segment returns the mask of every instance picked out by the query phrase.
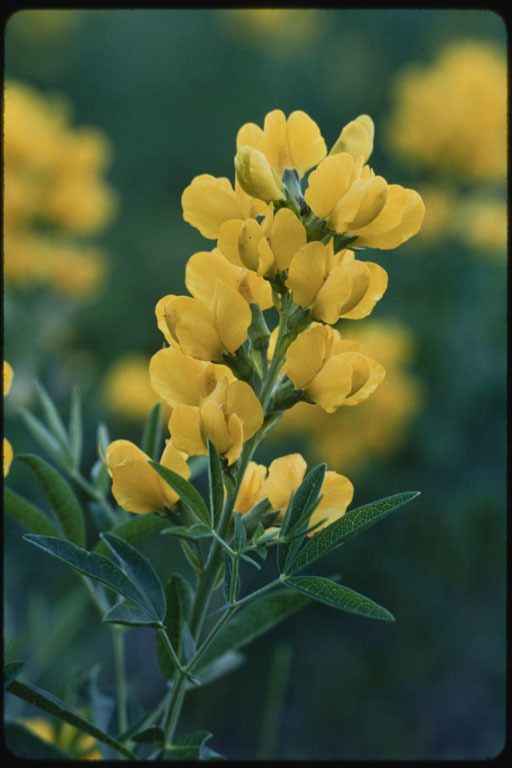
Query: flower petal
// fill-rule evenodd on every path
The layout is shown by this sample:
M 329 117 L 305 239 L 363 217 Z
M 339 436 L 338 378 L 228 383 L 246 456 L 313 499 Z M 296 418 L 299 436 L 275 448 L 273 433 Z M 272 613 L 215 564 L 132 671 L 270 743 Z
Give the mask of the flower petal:
M 330 329 L 320 324 L 315 324 L 298 336 L 290 345 L 286 354 L 286 373 L 297 389 L 307 387 L 322 368 L 328 355 Z
M 275 459 L 269 466 L 268 475 L 263 484 L 261 492 L 262 498 L 268 497 L 273 509 L 284 509 L 288 504 L 292 491 L 295 491 L 301 483 L 307 469 L 307 465 L 303 457 L 298 452 Z
M 167 501 L 163 493 L 158 474 L 148 463 L 149 457 L 134 444 L 127 440 L 116 440 L 110 444 L 107 450 L 106 459 L 109 471 L 112 478 L 112 492 L 118 503 L 122 508 L 134 513 L 141 514 L 151 512 L 163 512 L 164 506 Z
M 189 405 L 179 404 L 173 409 L 169 422 L 169 430 L 171 434 L 172 442 L 175 447 L 183 451 L 190 456 L 197 455 L 208 455 L 207 446 L 203 439 L 201 428 L 201 417 L 199 407 Z
M 326 517 L 326 522 L 320 528 L 324 527 L 345 514 L 346 510 L 353 498 L 354 490 L 354 486 L 348 478 L 333 471 L 327 471 L 324 480 L 321 491 L 321 499 L 312 516 L 309 524 L 312 525 Z
M 305 112 L 299 110 L 291 113 L 288 118 L 287 125 L 287 137 L 289 152 L 291 157 L 292 165 L 299 173 L 299 177 L 303 176 L 305 172 L 322 161 L 325 156 L 327 151 L 326 146 L 319 129 L 317 125 Z
M 308 177 L 308 186 L 304 196 L 307 203 L 319 218 L 325 218 L 333 211 L 341 197 L 346 193 L 349 187 L 354 166 L 354 160 L 352 156 L 346 153 L 327 156 Z
M 227 398 L 226 410 L 229 415 L 235 413 L 239 416 L 243 423 L 243 427 L 244 441 L 252 437 L 255 433 L 263 424 L 263 410 L 260 402 L 253 390 L 246 382 L 238 381 L 234 381 L 229 386 Z
M 278 271 L 282 271 L 288 268 L 295 253 L 305 245 L 307 241 L 307 234 L 306 230 L 297 217 L 292 211 L 286 208 L 281 208 L 276 214 L 272 222 L 270 234 L 270 246 L 274 256 L 274 261 Z
M 252 314 L 249 306 L 236 289 L 220 280 L 217 280 L 212 304 L 212 309 L 219 338 L 226 352 L 234 353 L 246 340 L 248 328 L 252 320 Z M 220 359 L 213 357 L 209 359 Z
M 204 237 L 215 240 L 218 236 L 220 227 L 226 220 L 240 218 L 241 214 L 233 188 L 229 180 L 223 177 L 217 178 L 207 174 L 203 174 L 194 178 L 190 185 L 185 189 L 182 195 L 183 219 L 198 229 Z

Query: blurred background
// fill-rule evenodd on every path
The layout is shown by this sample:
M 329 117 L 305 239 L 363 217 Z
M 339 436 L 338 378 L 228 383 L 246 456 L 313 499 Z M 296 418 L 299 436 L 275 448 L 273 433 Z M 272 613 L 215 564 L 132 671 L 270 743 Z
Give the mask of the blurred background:
M 371 166 L 389 181 L 419 190 L 428 208 L 422 233 L 392 252 L 367 249 L 360 257 L 380 263 L 389 273 L 389 289 L 368 320 L 344 322 L 343 332 L 364 342 L 370 355 L 383 362 L 388 375 L 374 396 L 356 408 L 342 408 L 327 420 L 311 405 L 294 408 L 256 457 L 264 464 L 285 453 L 301 451 L 311 465 L 323 460 L 355 483 L 354 506 L 405 490 L 421 490 L 420 498 L 322 561 L 319 574 L 342 573 L 343 582 L 387 607 L 396 617 L 395 624 L 373 622 L 316 605 L 303 610 L 245 649 L 246 663 L 208 688 L 188 695 L 180 730 L 213 730 L 212 748 L 233 759 L 480 759 L 498 755 L 505 740 L 505 531 L 506 207 L 506 27 L 501 17 L 490 11 L 248 9 L 240 10 L 23 10 L 10 17 L 5 32 L 4 156 L 4 354 L 15 373 L 4 407 L 5 431 L 16 453 L 39 451 L 19 417 L 20 407 L 38 410 L 34 379 L 42 381 L 67 419 L 72 386 L 81 386 L 87 415 L 85 469 L 95 463 L 97 422 L 107 421 L 112 438 L 139 440 L 145 416 L 156 399 L 149 385 L 146 363 L 163 342 L 154 318 L 154 305 L 165 293 L 184 293 L 184 266 L 192 253 L 214 247 L 182 219 L 180 196 L 195 175 L 233 176 L 236 132 L 245 121 L 261 125 L 267 111 L 303 109 L 317 122 L 329 148 L 345 124 L 363 112 L 371 115 L 377 128 Z M 7 661 L 25 660 L 23 678 L 71 701 L 88 669 L 99 663 L 99 684 L 108 692 L 114 684 L 109 636 L 74 577 L 20 540 L 24 529 L 5 518 L 4 627 Z M 128 632 L 128 668 L 132 690 L 151 708 L 163 693 L 150 630 Z M 140 543 L 163 578 L 187 567 L 170 538 L 154 536 Z M 37 501 L 39 497 L 27 467 L 14 459 L 6 484 Z M 10 695 L 5 706 L 10 718 L 35 714 Z M 262 577 L 249 572 L 244 589 L 258 586 Z

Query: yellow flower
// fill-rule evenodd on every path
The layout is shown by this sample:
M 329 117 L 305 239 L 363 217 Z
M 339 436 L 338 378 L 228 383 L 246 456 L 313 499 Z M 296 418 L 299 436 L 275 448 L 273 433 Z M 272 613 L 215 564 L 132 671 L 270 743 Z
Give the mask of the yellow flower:
M 253 219 L 244 220 L 236 219 L 226 222 L 220 227 L 218 244 L 218 248 L 230 262 L 238 266 L 242 266 L 263 276 L 271 276 L 288 268 L 294 255 L 307 242 L 307 232 L 295 214 L 287 208 L 281 208 L 275 214 L 271 210 L 261 223 Z
M 273 307 L 271 285 L 258 275 L 244 267 L 237 266 L 228 261 L 219 249 L 215 248 L 212 252 L 199 252 L 190 257 L 186 265 L 185 283 L 192 296 L 204 303 L 208 303 L 214 293 L 217 280 L 229 285 L 236 289 L 247 303 L 255 302 L 265 309 Z
M 296 452 L 273 460 L 268 469 L 253 462 L 249 464 L 241 484 L 234 508 L 240 514 L 245 514 L 259 501 L 267 497 L 273 510 L 282 510 L 282 514 L 276 519 L 281 521 L 292 493 L 297 490 L 303 479 L 307 468 L 304 458 Z M 327 471 L 324 480 L 320 494 L 321 498 L 310 520 L 310 526 L 324 519 L 323 527 L 344 514 L 353 497 L 354 488 L 349 479 L 333 471 Z
M 266 212 L 267 206 L 262 201 L 252 198 L 246 194 L 239 183 L 235 183 L 235 189 L 226 177 L 217 178 L 208 174 L 203 174 L 194 178 L 190 185 L 184 190 L 182 197 L 183 219 L 199 230 L 204 237 L 211 239 L 217 239 L 221 224 L 231 219 L 240 219 L 244 220 Z
M 267 202 L 283 200 L 285 197 L 282 183 L 263 153 L 247 145 L 240 147 L 235 157 L 235 169 L 238 182 L 247 194 Z
M 261 426 L 263 422 L 263 410 L 259 400 L 250 386 L 237 380 L 231 382 L 227 376 L 221 378 L 211 393 L 201 400 L 198 406 L 178 403 L 173 409 L 169 422 L 169 427 L 174 445 L 190 455 L 207 455 L 207 440 L 211 439 L 219 453 L 226 456 L 229 466 L 238 459 L 244 442 L 251 438 Z
M 461 202 L 454 218 L 454 229 L 456 233 L 468 246 L 490 254 L 505 256 L 507 241 L 507 206 L 504 200 L 483 197 L 481 198 L 473 197 Z
M 355 159 L 362 155 L 365 163 L 367 161 L 373 149 L 374 129 L 374 123 L 370 116 L 366 115 L 361 115 L 354 120 L 350 122 L 343 128 L 339 137 L 330 151 L 330 155 L 345 152 L 349 154 Z
M 327 413 L 333 413 L 340 405 L 357 405 L 368 397 L 384 378 L 385 370 L 380 364 L 366 355 L 361 344 L 340 338 L 339 333 L 328 326 L 314 323 L 309 329 L 299 335 L 289 347 L 286 356 L 286 373 L 297 389 L 304 389 L 306 397 L 322 407 Z
M 160 349 L 150 359 L 149 370 L 151 386 L 161 399 L 172 407 L 181 404 L 197 406 L 214 391 L 219 381 L 223 378 L 227 378 L 229 382 L 237 380 L 228 366 L 197 360 L 172 347 Z
M 213 294 L 208 305 L 193 297 L 168 295 L 159 300 L 155 309 L 158 326 L 170 345 L 193 357 L 207 361 L 223 359 L 223 354 L 233 353 L 246 341 L 248 328 L 252 320 L 251 308 L 235 288 L 220 280 L 216 280 Z
M 118 503 L 122 508 L 134 513 L 141 514 L 152 512 L 163 513 L 165 506 L 171 507 L 178 501 L 179 496 L 158 474 L 148 463 L 149 457 L 133 443 L 127 440 L 116 440 L 110 444 L 107 450 L 106 459 L 109 473 L 113 480 L 112 492 Z M 191 474 L 184 454 L 175 447 L 169 439 L 160 459 L 161 464 L 186 478 Z
M 352 251 L 342 250 L 334 254 L 332 238 L 326 246 L 318 241 L 310 242 L 298 251 L 292 259 L 286 284 L 293 293 L 294 301 L 303 307 L 311 307 L 313 317 L 333 325 L 340 318 L 360 319 L 369 315 L 387 288 L 387 272 L 377 264 L 356 260 Z
M 96 740 L 90 735 L 83 732 L 67 723 L 63 723 L 60 727 L 56 727 L 53 722 L 41 717 L 32 717 L 30 718 L 20 718 L 19 722 L 35 735 L 44 741 L 54 745 L 63 752 L 75 759 L 96 760 L 101 760 L 102 756 L 96 745 Z
M 329 415 L 319 406 L 301 402 L 286 412 L 272 435 L 278 440 L 300 433 L 308 440 L 308 449 L 315 461 L 325 461 L 335 469 L 354 469 L 375 454 L 386 454 L 398 446 L 413 415 L 421 407 L 422 395 L 420 383 L 406 368 L 413 355 L 413 340 L 408 329 L 398 323 L 369 320 L 352 328 L 351 335 L 364 346 L 369 355 L 377 355 L 386 369 L 386 378 L 368 400 L 361 404 L 357 409 L 341 408 Z
M 364 165 L 364 154 L 354 157 L 346 151 L 327 156 L 309 176 L 305 199 L 317 217 L 328 219 L 328 227 L 339 234 L 349 234 L 357 237 L 356 245 L 388 249 L 396 247 L 417 233 L 421 226 L 425 209 L 423 202 L 417 192 L 395 184 L 389 185 L 383 177 L 375 175 L 368 165 Z
M 4 477 L 8 474 L 13 458 L 13 451 L 10 443 L 4 436 L 3 441 L 3 471 Z M 3 370 L 3 386 L 4 398 L 8 393 L 11 386 L 13 376 L 13 372 L 12 368 L 8 362 L 4 359 Z
M 484 180 L 505 179 L 507 170 L 507 61 L 504 51 L 491 44 L 468 40 L 453 43 L 443 49 L 430 65 L 413 64 L 405 68 L 396 80 L 394 109 L 390 119 L 387 134 L 391 146 L 408 161 L 423 167 L 432 168 L 436 173 L 453 174 L 468 180 Z
M 266 115 L 263 129 L 253 123 L 246 123 L 240 129 L 237 136 L 237 149 L 249 147 L 263 154 L 271 168 L 280 180 L 286 168 L 295 168 L 301 178 L 311 168 L 319 163 L 326 156 L 326 145 L 315 122 L 304 112 L 299 110 L 292 112 L 287 119 L 281 110 L 273 110 Z

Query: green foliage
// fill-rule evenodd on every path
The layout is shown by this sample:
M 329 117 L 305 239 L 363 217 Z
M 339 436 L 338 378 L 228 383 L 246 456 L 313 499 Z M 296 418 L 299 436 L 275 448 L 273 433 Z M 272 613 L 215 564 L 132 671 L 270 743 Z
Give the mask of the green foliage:
M 391 512 L 418 496 L 420 492 L 403 492 L 349 511 L 345 515 L 318 532 L 308 541 L 291 562 L 287 566 L 290 572 L 296 572 L 302 569 L 342 544 L 350 538 L 360 533 L 385 517 Z
M 4 489 L 4 509 L 10 516 L 33 533 L 58 537 L 59 533 L 57 529 L 42 510 L 14 491 L 5 486 Z
M 194 486 L 180 475 L 156 462 L 150 461 L 149 463 L 158 473 L 179 495 L 181 501 L 199 521 L 211 526 L 211 522 L 210 514 L 202 498 Z
M 391 613 L 368 598 L 348 588 L 323 577 L 313 576 L 299 576 L 295 577 L 289 577 L 284 581 L 285 585 L 306 595 L 313 599 L 335 608 L 367 617 L 395 621 Z
M 38 456 L 33 454 L 21 454 L 17 456 L 28 465 L 38 480 L 46 497 L 51 505 L 60 524 L 64 537 L 78 546 L 83 546 L 85 542 L 85 522 L 81 507 L 75 495 L 68 482 L 61 476 L 59 472 Z
M 157 628 L 160 626 L 160 622 L 155 620 L 151 613 L 143 609 L 136 606 L 121 604 L 117 604 L 104 615 L 103 621 L 109 623 L 120 624 L 130 626 L 143 626 Z
M 125 747 L 115 739 L 105 733 L 85 718 L 70 708 L 63 702 L 51 694 L 35 686 L 14 680 L 7 686 L 6 690 L 31 704 L 49 713 L 89 734 L 98 740 L 112 747 L 120 754 L 129 759 L 136 759 L 134 753 Z
M 129 520 L 111 528 L 110 532 L 123 539 L 128 542 L 133 543 L 145 537 L 163 530 L 168 524 L 167 518 L 154 514 L 149 513 L 142 515 L 134 515 Z M 94 551 L 101 554 L 110 554 L 110 549 L 101 538 L 94 547 Z
M 198 760 L 224 759 L 223 757 L 206 746 L 206 742 L 212 737 L 212 733 L 205 731 L 196 731 L 188 734 L 175 741 L 172 745 L 168 746 L 168 751 L 172 753 L 176 759 L 185 761 Z
M 81 461 L 83 442 L 82 416 L 81 413 L 81 394 L 79 388 L 75 387 L 72 392 L 68 432 L 69 438 L 69 445 L 73 467 L 78 470 Z
M 18 757 L 29 759 L 48 760 L 64 760 L 70 758 L 54 746 L 42 740 L 22 724 L 10 721 L 4 723 L 4 729 L 5 743 L 12 754 Z
M 157 402 L 150 411 L 146 420 L 143 431 L 140 447 L 150 458 L 156 461 L 159 459 L 161 451 L 162 435 L 163 434 L 161 413 L 162 409 L 161 402 Z
M 326 470 L 326 464 L 322 463 L 311 470 L 305 477 L 290 501 L 282 523 L 279 536 L 280 540 L 297 534 L 302 528 L 306 529 L 310 518 L 318 501 Z M 279 543 L 277 549 L 278 564 L 281 572 L 284 573 L 301 544 L 303 536 L 291 543 Z
M 192 597 L 190 585 L 179 573 L 171 575 L 164 589 L 166 602 L 166 614 L 163 622 L 170 640 L 178 655 L 180 655 L 185 621 L 188 619 Z M 175 666 L 166 649 L 161 635 L 157 633 L 156 640 L 156 650 L 158 663 L 165 678 L 171 679 L 175 672 Z
M 211 440 L 208 440 L 208 469 L 209 489 L 211 518 L 213 527 L 217 526 L 221 516 L 224 500 L 224 489 L 222 467 L 217 449 Z
M 6 688 L 12 681 L 16 679 L 23 666 L 23 662 L 13 662 L 4 665 L 4 688 Z

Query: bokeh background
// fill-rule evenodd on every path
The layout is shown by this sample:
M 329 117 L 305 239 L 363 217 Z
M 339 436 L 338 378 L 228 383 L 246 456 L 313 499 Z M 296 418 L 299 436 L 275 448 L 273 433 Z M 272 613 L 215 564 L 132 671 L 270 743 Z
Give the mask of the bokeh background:
M 347 323 L 349 337 L 360 338 L 389 373 L 377 393 L 356 409 L 343 408 L 325 423 L 310 406 L 290 416 L 256 457 L 262 462 L 299 449 L 311 464 L 323 460 L 353 480 L 356 506 L 404 490 L 421 490 L 421 497 L 322 562 L 320 574 L 343 574 L 343 582 L 387 607 L 397 618 L 395 624 L 373 622 L 315 605 L 303 610 L 246 649 L 246 664 L 187 698 L 181 729 L 214 731 L 213 748 L 233 759 L 476 759 L 497 756 L 505 740 L 506 30 L 503 18 L 488 10 L 236 10 L 25 10 L 11 16 L 5 30 L 4 356 L 14 369 L 14 380 L 5 404 L 5 431 L 16 452 L 39 452 L 18 416 L 22 406 L 38 412 L 33 379 L 42 381 L 66 416 L 72 386 L 81 385 L 87 415 L 85 469 L 95 461 L 97 422 L 107 421 L 112 438 L 139 439 L 144 418 L 154 400 L 147 377 L 147 361 L 162 343 L 153 310 L 162 294 L 184 292 L 184 265 L 192 253 L 214 246 L 182 220 L 180 195 L 196 174 L 232 177 L 236 131 L 246 121 L 261 123 L 270 109 L 305 110 L 317 123 L 329 147 L 344 124 L 363 112 L 371 115 L 377 128 L 371 166 L 388 180 L 420 190 L 428 207 L 422 233 L 395 251 L 366 250 L 361 257 L 380 263 L 389 273 L 389 289 L 368 320 Z M 74 703 L 85 675 L 96 663 L 103 690 L 114 688 L 110 640 L 77 580 L 21 541 L 22 527 L 5 518 L 4 600 L 6 660 L 25 660 L 24 678 Z M 150 630 L 128 632 L 128 667 L 131 688 L 148 708 L 163 694 Z M 178 550 L 157 535 L 140 543 L 163 577 L 186 568 Z M 28 469 L 14 459 L 7 481 L 9 487 L 38 500 Z M 10 718 L 35 714 L 10 695 L 5 705 Z M 245 587 L 258 586 L 260 577 L 250 572 Z

